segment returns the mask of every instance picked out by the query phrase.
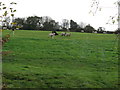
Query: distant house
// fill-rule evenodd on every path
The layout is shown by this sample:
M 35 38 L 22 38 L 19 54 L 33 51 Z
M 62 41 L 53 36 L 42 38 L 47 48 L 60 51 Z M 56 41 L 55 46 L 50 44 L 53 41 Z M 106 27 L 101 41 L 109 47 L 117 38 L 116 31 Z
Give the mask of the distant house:
M 81 32 L 84 32 L 84 30 L 81 30 Z
M 97 33 L 97 31 L 93 31 L 93 33 Z
M 19 28 L 16 28 L 16 30 L 19 30 Z
M 103 34 L 106 34 L 106 32 L 103 32 Z
M 7 29 L 7 27 L 3 27 L 3 29 Z

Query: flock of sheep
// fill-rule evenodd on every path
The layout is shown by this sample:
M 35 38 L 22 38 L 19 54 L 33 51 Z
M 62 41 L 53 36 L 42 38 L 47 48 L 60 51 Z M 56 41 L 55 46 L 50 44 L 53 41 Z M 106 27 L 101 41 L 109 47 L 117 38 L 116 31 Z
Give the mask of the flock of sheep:
M 62 32 L 60 35 L 63 36 L 71 36 L 71 33 Z M 53 40 L 56 35 L 56 33 L 50 33 L 49 36 L 49 38 L 50 36 Z M 57 35 L 58 35 L 58 34 L 57 33 Z

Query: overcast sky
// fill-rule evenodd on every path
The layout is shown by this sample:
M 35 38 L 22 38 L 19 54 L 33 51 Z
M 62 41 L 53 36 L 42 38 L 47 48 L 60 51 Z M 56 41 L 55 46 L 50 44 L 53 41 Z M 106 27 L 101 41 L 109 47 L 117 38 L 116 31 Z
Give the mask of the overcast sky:
M 24 17 L 36 15 L 39 16 L 49 16 L 53 19 L 59 22 L 62 22 L 62 19 L 66 19 L 70 20 L 71 19 L 75 21 L 79 24 L 80 22 L 84 22 L 84 23 L 92 25 L 96 30 L 99 27 L 105 27 L 107 31 L 108 30 L 115 30 L 118 26 L 117 24 L 113 25 L 106 25 L 109 19 L 109 16 L 114 16 L 117 12 L 118 14 L 118 10 L 119 9 L 115 8 L 114 2 L 118 0 L 99 0 L 100 2 L 100 8 L 102 5 L 102 11 L 96 13 L 96 15 L 94 16 L 91 14 L 89 14 L 91 2 L 93 0 L 0 0 L 1 1 L 7 3 L 12 2 L 10 1 L 15 1 L 17 4 L 17 6 L 15 7 L 17 10 L 16 14 L 15 12 L 15 17 Z

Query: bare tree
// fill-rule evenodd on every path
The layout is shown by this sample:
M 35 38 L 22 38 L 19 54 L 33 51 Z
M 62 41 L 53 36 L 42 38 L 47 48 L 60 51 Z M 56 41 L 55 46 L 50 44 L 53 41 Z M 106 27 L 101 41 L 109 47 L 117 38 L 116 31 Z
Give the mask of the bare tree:
M 85 28 L 86 27 L 86 23 L 82 22 L 81 21 L 79 25 L 81 28 Z
M 13 4 L 14 5 L 18 4 L 14 2 L 11 2 L 9 7 L 7 6 L 5 6 L 7 5 L 1 2 L 0 3 L 0 20 L 2 28 L 3 30 L 3 26 L 8 24 L 8 19 L 9 19 L 9 23 L 11 20 L 12 24 L 11 22 L 12 26 L 14 24 L 13 22 L 14 16 L 15 11 L 16 13 L 16 9 L 13 8 Z M 9 18 L 8 18 L 8 17 L 9 17 Z
M 65 30 L 70 31 L 68 30 L 69 28 L 69 20 L 65 19 L 63 19 L 62 22 L 62 28 Z
M 118 8 L 118 13 L 116 13 L 112 15 L 109 16 L 109 19 L 106 24 L 114 24 L 119 22 L 120 25 L 120 10 L 119 12 L 120 8 L 120 0 L 116 0 L 113 4 L 114 4 L 114 7 Z M 94 16 L 98 11 L 102 11 L 103 8 L 108 8 L 106 7 L 100 6 L 100 1 L 98 0 L 92 0 L 90 13 Z M 111 8 L 112 8 L 112 7 L 111 6 Z

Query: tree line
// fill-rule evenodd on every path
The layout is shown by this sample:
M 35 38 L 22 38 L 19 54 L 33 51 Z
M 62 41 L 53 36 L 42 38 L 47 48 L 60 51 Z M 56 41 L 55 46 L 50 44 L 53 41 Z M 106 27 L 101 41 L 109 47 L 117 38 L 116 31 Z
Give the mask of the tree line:
M 39 17 L 37 16 L 30 16 L 26 18 L 16 18 L 13 20 L 14 26 L 13 25 L 11 26 L 10 22 L 10 18 L 8 17 L 6 18 L 6 22 L 3 26 L 3 27 L 7 27 L 7 29 L 14 29 L 19 28 L 21 30 L 37 30 L 52 31 L 68 31 L 75 32 L 79 32 L 94 33 L 92 32 L 97 33 L 110 33 L 110 34 L 114 32 L 110 31 L 105 31 L 105 28 L 103 27 L 99 27 L 96 31 L 94 27 L 89 24 L 87 26 L 86 24 L 82 22 L 79 24 L 73 20 L 69 20 L 65 19 L 62 20 L 62 23 L 57 22 L 50 17 L 48 16 Z

